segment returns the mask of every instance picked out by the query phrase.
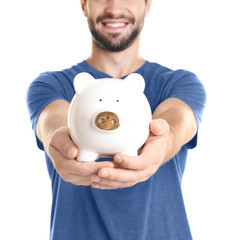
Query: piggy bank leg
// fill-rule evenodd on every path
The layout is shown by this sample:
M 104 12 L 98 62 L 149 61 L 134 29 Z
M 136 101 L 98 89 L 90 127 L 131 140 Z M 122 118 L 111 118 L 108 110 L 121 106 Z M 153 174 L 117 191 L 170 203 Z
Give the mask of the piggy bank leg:
M 91 162 L 97 160 L 98 156 L 98 154 L 94 152 L 87 150 L 79 149 L 79 154 L 78 152 L 77 160 L 83 162 Z

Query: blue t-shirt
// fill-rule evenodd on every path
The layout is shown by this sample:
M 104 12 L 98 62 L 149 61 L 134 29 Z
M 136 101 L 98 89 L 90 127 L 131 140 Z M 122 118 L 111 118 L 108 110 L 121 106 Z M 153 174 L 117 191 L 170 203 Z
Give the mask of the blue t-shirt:
M 192 239 L 188 222 L 181 190 L 181 183 L 182 177 L 185 167 L 188 149 L 196 147 L 197 141 L 197 134 L 189 143 L 185 144 L 177 154 L 169 161 L 160 167 L 156 173 L 146 181 L 129 188 L 110 190 L 101 190 L 83 186 L 77 186 L 64 181 L 55 170 L 49 157 L 45 153 L 48 171 L 52 185 L 52 203 L 50 240 L 188 240 Z M 144 92 L 150 104 L 152 111 L 163 101 L 168 98 L 177 98 L 185 102 L 192 108 L 199 126 L 206 99 L 204 87 L 197 77 L 191 72 L 184 70 L 180 70 L 174 71 L 155 63 L 146 61 L 136 72 L 142 75 L 145 80 L 146 86 Z M 74 95 L 73 80 L 76 74 L 83 72 L 89 72 L 95 79 L 112 77 L 90 66 L 86 61 L 84 61 L 68 69 L 61 71 L 43 73 L 31 83 L 27 95 L 27 102 L 34 131 L 39 114 L 52 101 L 59 99 L 63 99 L 71 102 Z M 38 147 L 43 150 L 43 145 L 36 136 Z

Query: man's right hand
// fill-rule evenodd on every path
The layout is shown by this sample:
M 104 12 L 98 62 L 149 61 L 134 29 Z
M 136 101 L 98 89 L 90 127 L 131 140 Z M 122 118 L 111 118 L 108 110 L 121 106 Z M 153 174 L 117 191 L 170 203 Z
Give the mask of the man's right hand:
M 70 138 L 68 128 L 66 127 L 61 127 L 54 132 L 50 138 L 47 144 L 45 144 L 45 149 L 50 158 L 51 159 L 56 170 L 63 179 L 65 181 L 70 182 L 76 185 L 81 185 L 88 186 L 92 184 L 91 177 L 97 173 L 100 168 L 105 167 L 114 167 L 113 162 L 77 162 L 76 158 L 78 154 L 78 148 Z
M 101 162 L 78 162 L 76 158 L 78 154 L 78 148 L 71 139 L 69 134 L 69 130 L 67 126 L 67 120 L 69 105 L 70 105 L 67 101 L 63 100 L 56 100 L 48 105 L 41 113 L 38 120 L 36 128 L 36 132 L 38 137 L 43 144 L 44 148 L 46 152 L 50 158 L 55 168 L 58 173 L 65 181 L 70 182 L 76 185 L 82 185 L 87 186 L 92 185 L 91 176 L 97 174 L 99 169 L 103 167 L 114 167 L 114 163 L 109 161 Z

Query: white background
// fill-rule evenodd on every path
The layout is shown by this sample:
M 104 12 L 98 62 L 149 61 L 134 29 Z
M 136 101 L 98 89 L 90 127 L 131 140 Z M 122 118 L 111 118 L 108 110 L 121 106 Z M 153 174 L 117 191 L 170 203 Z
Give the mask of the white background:
M 37 149 L 32 131 L 26 106 L 26 91 L 29 83 L 43 71 L 52 70 L 60 70 L 71 66 L 89 57 L 91 40 L 86 21 L 81 12 L 79 1 L 69 0 L 23 0 L 0 1 L 0 61 L 0 77 L 1 85 L 0 102 L 1 106 L 0 129 L 1 138 L 0 143 L 1 152 L 0 163 L 0 239 L 14 239 L 35 240 L 48 239 L 49 231 L 51 196 L 50 182 L 47 172 L 43 152 Z M 183 68 L 195 72 L 205 85 L 208 96 L 207 104 L 200 130 L 198 147 L 189 153 L 188 162 L 183 180 L 183 193 L 194 240 L 226 240 L 231 239 L 230 225 L 231 221 L 231 173 L 230 155 L 231 143 L 230 137 L 231 129 L 230 125 L 231 121 L 230 106 L 231 102 L 230 91 L 231 70 L 230 3 L 224 0 L 154 0 L 142 34 L 141 51 L 142 56 L 149 60 L 154 61 L 173 69 Z

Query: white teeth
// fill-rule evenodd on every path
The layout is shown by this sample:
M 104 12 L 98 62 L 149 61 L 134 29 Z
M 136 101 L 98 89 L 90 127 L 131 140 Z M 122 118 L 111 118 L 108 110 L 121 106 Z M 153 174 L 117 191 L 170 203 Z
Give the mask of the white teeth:
M 109 27 L 115 28 L 122 27 L 126 25 L 125 23 L 106 23 L 105 25 Z

